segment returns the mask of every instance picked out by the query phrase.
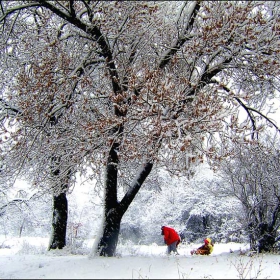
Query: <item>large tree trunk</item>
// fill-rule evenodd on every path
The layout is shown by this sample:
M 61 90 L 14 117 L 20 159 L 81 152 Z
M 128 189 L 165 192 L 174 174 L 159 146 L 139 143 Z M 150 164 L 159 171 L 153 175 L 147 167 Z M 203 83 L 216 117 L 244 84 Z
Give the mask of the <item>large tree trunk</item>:
M 118 164 L 117 147 L 116 143 L 111 149 L 108 159 L 107 167 L 106 172 L 105 195 L 105 203 L 103 236 L 101 237 L 97 247 L 97 251 L 100 256 L 105 256 L 110 257 L 115 256 L 118 240 L 120 228 L 121 220 L 124 214 L 138 192 L 140 188 L 151 171 L 154 163 L 148 161 L 142 165 L 133 182 L 129 189 L 121 201 L 122 202 L 117 202 L 117 178 Z
M 50 243 L 49 248 L 49 250 L 54 249 L 62 249 L 66 244 L 66 230 L 67 226 L 68 210 L 68 203 L 66 195 L 66 193 L 60 193 L 60 194 L 56 196 L 54 194 L 53 199 L 53 211 L 52 230 L 52 234 Z
M 52 174 L 56 179 L 59 183 L 54 190 L 55 192 L 53 195 L 53 212 L 52 229 L 52 233 L 50 242 L 49 246 L 49 250 L 54 249 L 62 249 L 66 244 L 66 234 L 68 215 L 68 203 L 66 194 L 69 187 L 69 183 L 71 172 L 70 168 L 67 172 L 67 176 L 64 178 L 60 178 L 61 171 L 59 167 L 60 161 L 60 157 L 52 156 Z
M 110 213 L 109 212 L 105 218 L 105 222 L 103 231 L 103 235 L 100 240 L 98 246 L 98 251 L 100 256 L 106 256 L 111 257 L 115 255 L 115 253 L 117 246 L 120 228 L 121 219 L 120 215 L 117 210 L 118 209 L 113 209 Z

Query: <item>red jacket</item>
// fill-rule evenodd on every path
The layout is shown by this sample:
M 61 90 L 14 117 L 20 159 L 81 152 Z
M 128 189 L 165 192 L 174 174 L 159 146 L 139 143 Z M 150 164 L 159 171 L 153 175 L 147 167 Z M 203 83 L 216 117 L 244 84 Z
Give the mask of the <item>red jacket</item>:
M 179 244 L 180 240 L 180 236 L 178 234 L 174 229 L 169 227 L 163 226 L 162 228 L 162 232 L 164 236 L 165 243 L 168 245 L 169 245 L 176 241 L 179 241 L 178 244 Z

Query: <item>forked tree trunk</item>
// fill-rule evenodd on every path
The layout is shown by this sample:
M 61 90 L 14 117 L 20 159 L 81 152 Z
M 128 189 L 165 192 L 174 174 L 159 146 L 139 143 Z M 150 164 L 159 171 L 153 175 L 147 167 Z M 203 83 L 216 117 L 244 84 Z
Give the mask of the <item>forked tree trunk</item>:
M 105 198 L 105 212 L 104 222 L 103 235 L 100 239 L 97 247 L 97 251 L 100 256 L 104 256 L 109 257 L 115 256 L 118 240 L 120 228 L 121 220 L 123 216 L 126 211 L 141 187 L 147 177 L 150 173 L 153 167 L 153 163 L 148 161 L 142 165 L 134 180 L 129 189 L 121 201 L 122 202 L 117 202 L 117 181 L 118 167 L 117 146 L 113 146 L 110 152 L 107 165 L 106 173 Z
M 66 244 L 66 231 L 67 227 L 68 211 L 68 203 L 66 195 L 66 193 L 60 193 L 59 195 L 55 196 L 53 196 L 53 212 L 52 229 L 51 242 L 50 240 L 49 250 L 54 249 L 62 249 Z

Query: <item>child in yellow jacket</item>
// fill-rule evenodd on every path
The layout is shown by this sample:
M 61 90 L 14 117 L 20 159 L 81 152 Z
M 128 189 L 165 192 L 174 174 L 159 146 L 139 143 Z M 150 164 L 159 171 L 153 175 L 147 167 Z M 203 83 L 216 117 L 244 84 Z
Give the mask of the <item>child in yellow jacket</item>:
M 214 245 L 211 239 L 210 238 L 206 238 L 204 241 L 204 245 L 200 246 L 198 249 L 194 250 L 191 251 L 191 255 L 195 254 L 200 255 L 210 255 L 212 253 Z

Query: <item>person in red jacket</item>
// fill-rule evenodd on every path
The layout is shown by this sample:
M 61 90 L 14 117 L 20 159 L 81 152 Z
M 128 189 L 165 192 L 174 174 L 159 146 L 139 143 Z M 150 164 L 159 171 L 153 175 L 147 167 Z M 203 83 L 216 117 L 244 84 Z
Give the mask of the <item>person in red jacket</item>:
M 177 247 L 179 244 L 181 240 L 179 235 L 173 228 L 165 226 L 162 226 L 161 231 L 162 229 L 162 233 L 160 234 L 164 235 L 164 241 L 165 243 L 168 247 L 168 254 L 172 254 L 170 253 L 173 252 L 177 255 L 179 255 L 179 253 L 177 251 Z

